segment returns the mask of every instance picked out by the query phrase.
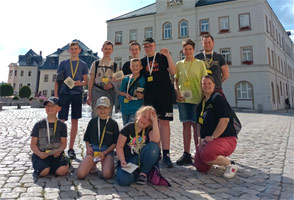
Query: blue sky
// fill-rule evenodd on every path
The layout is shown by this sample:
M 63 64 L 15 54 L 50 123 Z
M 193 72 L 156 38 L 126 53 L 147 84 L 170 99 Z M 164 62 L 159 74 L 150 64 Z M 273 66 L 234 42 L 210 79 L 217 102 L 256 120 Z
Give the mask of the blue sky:
M 7 82 L 8 70 L 8 65 L 12 62 L 17 62 L 19 54 L 25 54 L 29 49 L 33 49 L 38 54 L 41 50 L 44 57 L 54 52 L 58 48 L 62 47 L 67 43 L 74 39 L 79 39 L 100 56 L 100 49 L 104 40 L 106 40 L 107 31 L 106 20 L 126 13 L 145 6 L 155 2 L 155 0 L 70 0 L 4 0 L 0 2 L 0 25 L 1 29 L 0 36 L 0 66 L 1 70 L 0 77 L 0 82 Z M 282 23 L 286 30 L 294 30 L 294 0 L 267 0 Z

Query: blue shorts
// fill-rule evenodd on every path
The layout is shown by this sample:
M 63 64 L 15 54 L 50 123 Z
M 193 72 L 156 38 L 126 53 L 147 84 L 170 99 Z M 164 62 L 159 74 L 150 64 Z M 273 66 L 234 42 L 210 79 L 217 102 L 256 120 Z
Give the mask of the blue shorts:
M 58 118 L 62 120 L 68 120 L 69 106 L 71 103 L 71 119 L 77 119 L 81 118 L 82 114 L 82 94 L 60 94 L 59 97 L 61 109 L 58 114 Z
M 32 156 L 32 161 L 33 167 L 36 173 L 39 174 L 45 169 L 48 168 L 50 168 L 50 174 L 55 174 L 58 168 L 62 167 L 60 166 L 65 166 L 69 164 L 63 155 L 63 154 L 56 158 L 52 155 L 53 156 L 49 156 L 45 159 L 42 159 L 36 155 L 34 153 Z
M 197 121 L 197 104 L 183 103 L 178 103 L 179 114 L 179 118 L 181 122 L 189 122 L 196 123 Z

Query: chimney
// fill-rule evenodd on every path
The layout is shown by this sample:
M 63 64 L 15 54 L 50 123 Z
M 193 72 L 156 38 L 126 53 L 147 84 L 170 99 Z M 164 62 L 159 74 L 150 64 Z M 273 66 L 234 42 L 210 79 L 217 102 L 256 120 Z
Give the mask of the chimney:
M 40 51 L 40 55 L 42 58 L 42 51 Z

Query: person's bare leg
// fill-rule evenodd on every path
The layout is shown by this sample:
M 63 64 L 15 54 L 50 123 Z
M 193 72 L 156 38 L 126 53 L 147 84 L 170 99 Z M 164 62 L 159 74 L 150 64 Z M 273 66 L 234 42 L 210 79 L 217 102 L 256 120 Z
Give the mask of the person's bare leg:
M 74 143 L 76 138 L 78 127 L 78 119 L 71 119 L 71 127 L 70 138 L 69 149 L 73 149 Z
M 190 153 L 190 149 L 191 137 L 191 127 L 192 123 L 190 122 L 183 122 L 183 136 L 184 150 L 185 152 Z
M 114 171 L 114 160 L 113 156 L 109 155 L 107 155 L 101 164 L 102 164 L 102 175 L 104 179 L 111 179 L 113 175 Z

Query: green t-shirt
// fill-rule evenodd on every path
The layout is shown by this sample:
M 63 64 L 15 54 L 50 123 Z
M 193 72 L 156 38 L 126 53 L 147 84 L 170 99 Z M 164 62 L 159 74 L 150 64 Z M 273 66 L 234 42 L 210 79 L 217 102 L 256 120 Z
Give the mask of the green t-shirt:
M 202 97 L 201 81 L 203 76 L 207 75 L 206 68 L 204 62 L 200 60 L 196 59 L 193 59 L 195 60 L 189 62 L 184 60 L 178 61 L 176 65 L 176 72 L 175 77 L 178 81 L 179 89 L 182 95 L 185 97 L 184 93 L 188 93 L 186 92 L 191 90 L 192 96 L 188 98 L 185 98 L 185 101 L 180 103 L 186 103 L 197 104 L 201 101 Z

